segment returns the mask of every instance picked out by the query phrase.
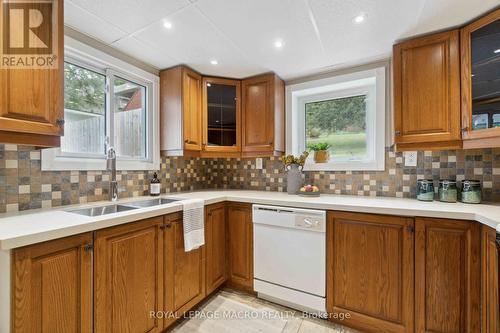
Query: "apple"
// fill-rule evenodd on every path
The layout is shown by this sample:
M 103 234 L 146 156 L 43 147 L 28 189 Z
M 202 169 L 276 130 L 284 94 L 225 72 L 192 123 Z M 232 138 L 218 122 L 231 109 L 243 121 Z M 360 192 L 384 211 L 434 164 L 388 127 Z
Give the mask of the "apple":
M 305 187 L 305 191 L 308 192 L 312 192 L 313 190 L 313 189 L 312 185 L 306 185 Z

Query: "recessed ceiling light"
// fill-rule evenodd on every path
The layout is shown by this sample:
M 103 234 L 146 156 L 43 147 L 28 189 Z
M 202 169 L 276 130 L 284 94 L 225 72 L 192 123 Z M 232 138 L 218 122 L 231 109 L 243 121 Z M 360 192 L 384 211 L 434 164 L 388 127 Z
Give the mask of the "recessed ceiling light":
M 274 46 L 279 49 L 283 47 L 284 46 L 284 42 L 280 39 L 279 39 L 274 42 Z
M 217 65 L 218 63 L 219 62 L 215 59 L 214 59 L 209 62 L 213 65 Z
M 172 24 L 172 23 L 168 21 L 164 21 L 163 26 L 167 29 L 171 29 L 173 25 Z
M 206 85 L 207 87 L 211 87 L 211 83 L 207 83 Z
M 497 49 L 493 52 L 496 54 L 500 53 L 500 49 Z
M 365 15 L 363 14 L 361 14 L 353 18 L 353 22 L 358 24 L 363 22 L 365 19 Z

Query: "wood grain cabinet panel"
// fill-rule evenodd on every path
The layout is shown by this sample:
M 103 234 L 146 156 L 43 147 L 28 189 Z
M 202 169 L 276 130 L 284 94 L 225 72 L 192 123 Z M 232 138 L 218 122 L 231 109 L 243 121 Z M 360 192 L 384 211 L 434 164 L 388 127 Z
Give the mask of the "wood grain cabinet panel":
M 168 155 L 177 155 L 185 151 L 189 154 L 195 154 L 197 157 L 202 149 L 202 80 L 201 75 L 190 69 L 184 66 L 179 66 L 165 70 L 160 73 L 160 150 L 164 152 Z
M 226 234 L 225 203 L 212 205 L 206 208 L 205 231 L 206 268 L 206 293 L 210 294 L 226 281 L 227 277 L 226 262 Z
M 496 333 L 500 332 L 500 316 L 499 283 L 499 259 L 496 238 L 496 230 L 487 226 L 483 225 L 482 230 L 482 291 L 481 295 L 482 299 L 482 333 Z
M 58 21 L 55 32 L 53 32 L 54 46 L 57 50 L 57 69 L 0 69 L 0 142 L 31 145 L 43 147 L 56 147 L 60 145 L 60 138 L 63 134 L 63 126 L 64 112 L 63 108 L 64 100 L 63 86 L 64 80 L 64 66 L 63 62 L 64 56 L 63 48 L 64 44 L 63 26 L 63 0 L 54 0 L 52 4 Z M 0 11 L 0 17 L 3 17 L 2 10 L 8 10 L 10 6 L 16 6 L 11 1 L 12 5 L 2 4 Z M 44 9 L 39 9 L 45 13 Z
M 474 222 L 423 218 L 417 218 L 416 223 L 415 250 L 415 271 L 416 333 L 431 332 L 435 333 L 468 332 L 480 332 L 479 312 L 480 288 L 480 225 Z
M 414 238 L 412 230 L 414 223 L 413 219 L 398 217 L 367 214 L 336 212 L 329 212 L 327 228 L 327 311 L 331 314 L 350 313 L 350 318 L 343 320 L 333 320 L 343 325 L 350 326 L 365 332 L 413 332 L 413 272 L 414 268 L 413 261 Z
M 12 312 L 12 332 L 19 333 L 24 332 L 28 333 L 37 332 L 53 333 L 92 332 L 92 252 L 85 250 L 86 245 L 92 244 L 92 233 L 79 235 L 20 248 L 13 251 Z
M 395 45 L 393 57 L 394 61 L 394 74 L 395 142 L 399 150 L 410 149 L 428 149 L 461 148 L 460 109 L 460 72 L 459 33 L 457 29 L 445 32 L 413 39 Z
M 205 271 L 204 246 L 186 253 L 184 247 L 182 213 L 177 213 L 165 216 L 164 249 L 165 264 L 164 269 L 164 285 L 165 311 L 169 311 L 178 315 L 182 316 L 184 312 L 189 310 L 198 303 L 203 300 L 206 294 L 205 289 Z M 175 321 L 172 317 L 165 320 L 164 327 L 171 325 Z
M 158 311 L 163 309 L 163 285 L 162 281 L 163 265 L 163 240 L 161 228 L 163 221 L 162 216 L 120 226 L 97 231 L 95 241 L 95 265 L 94 284 L 95 288 L 94 301 L 94 322 L 95 332 L 133 332 L 137 333 L 146 332 L 160 332 L 163 328 L 162 320 L 149 315 L 151 311 Z
M 247 291 L 253 292 L 253 235 L 252 212 L 250 204 L 236 203 L 228 203 L 227 208 L 228 251 L 228 268 L 229 274 L 228 278 L 230 286 Z
M 201 90 L 202 79 L 201 75 L 187 68 L 183 68 L 183 80 L 182 84 L 183 90 L 183 113 L 184 119 L 183 123 L 184 133 L 184 146 L 186 150 L 200 151 L 202 147 L 202 88 Z
M 273 74 L 267 74 L 247 79 L 242 81 L 242 155 L 247 157 L 252 156 L 267 156 L 279 155 L 284 152 L 284 128 L 285 124 L 284 105 L 284 85 L 283 81 Z

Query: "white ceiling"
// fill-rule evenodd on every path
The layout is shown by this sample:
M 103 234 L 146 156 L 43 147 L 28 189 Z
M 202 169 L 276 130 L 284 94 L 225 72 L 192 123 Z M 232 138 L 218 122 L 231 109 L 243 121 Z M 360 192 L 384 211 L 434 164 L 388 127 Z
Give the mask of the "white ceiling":
M 159 69 L 183 63 L 205 74 L 241 78 L 272 70 L 286 80 L 331 69 L 355 65 L 389 57 L 395 41 L 407 37 L 462 24 L 500 4 L 498 0 L 268 0 L 65 0 L 65 24 Z M 365 16 L 365 21 L 357 25 L 352 19 L 361 13 Z M 274 42 L 279 38 L 285 43 L 281 49 L 274 48 Z M 172 29 L 166 29 L 163 25 L 165 21 L 172 22 Z M 218 60 L 218 65 L 210 65 L 213 59 Z

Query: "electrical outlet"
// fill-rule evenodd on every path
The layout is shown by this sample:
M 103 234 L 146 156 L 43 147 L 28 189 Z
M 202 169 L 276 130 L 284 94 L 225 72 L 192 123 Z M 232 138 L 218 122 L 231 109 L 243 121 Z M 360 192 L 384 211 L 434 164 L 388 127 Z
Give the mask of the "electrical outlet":
M 256 158 L 256 169 L 263 169 L 263 162 L 262 158 Z
M 415 151 L 407 151 L 405 152 L 404 153 L 404 162 L 405 166 L 417 166 L 417 152 Z

